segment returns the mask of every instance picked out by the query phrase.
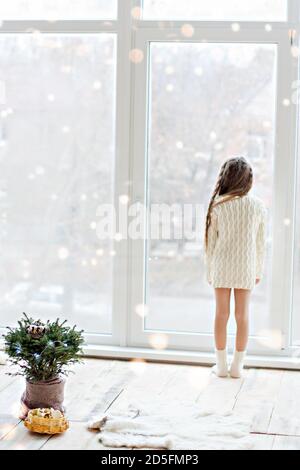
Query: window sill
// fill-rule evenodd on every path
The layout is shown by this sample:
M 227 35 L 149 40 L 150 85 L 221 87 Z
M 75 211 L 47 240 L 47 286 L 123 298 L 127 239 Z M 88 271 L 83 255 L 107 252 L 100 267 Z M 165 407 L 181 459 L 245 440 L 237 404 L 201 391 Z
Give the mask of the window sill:
M 141 359 L 150 361 L 202 365 L 213 365 L 215 361 L 214 353 L 168 350 L 161 351 L 144 348 L 92 345 L 84 346 L 84 353 L 86 357 L 111 358 L 124 360 Z M 295 370 L 300 370 L 300 359 L 294 359 L 289 356 L 278 356 L 248 355 L 246 362 L 246 367 L 263 368 L 286 369 Z
M 132 360 L 137 359 L 155 362 L 162 362 L 178 364 L 188 364 L 195 365 L 210 366 L 215 363 L 215 357 L 213 353 L 203 352 L 197 352 L 178 350 L 166 350 L 160 351 L 147 348 L 128 347 L 124 347 L 104 345 L 94 345 L 90 344 L 83 347 L 84 357 L 91 358 L 125 360 Z M 246 367 L 251 368 L 268 368 L 273 369 L 300 370 L 300 358 L 295 359 L 290 356 L 278 356 L 272 355 L 268 356 L 260 355 L 248 355 L 246 361 Z M 2 340 L 0 343 L 0 351 L 4 349 Z

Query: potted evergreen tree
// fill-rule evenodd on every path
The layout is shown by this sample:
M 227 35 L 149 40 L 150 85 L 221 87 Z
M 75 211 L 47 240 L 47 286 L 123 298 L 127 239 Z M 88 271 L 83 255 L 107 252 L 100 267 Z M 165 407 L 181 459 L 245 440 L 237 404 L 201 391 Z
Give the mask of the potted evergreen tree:
M 29 409 L 40 408 L 52 408 L 63 411 L 65 377 L 69 372 L 69 366 L 79 362 L 84 340 L 83 331 L 79 331 L 66 325 L 66 321 L 62 322 L 58 319 L 54 322 L 47 321 L 47 324 L 29 317 L 24 313 L 16 328 L 8 328 L 8 333 L 4 335 L 5 345 L 5 350 L 13 366 L 17 366 L 17 370 L 9 373 L 9 375 L 20 375 L 26 378 L 26 389 L 21 398 L 23 406 L 22 418 L 26 417 Z

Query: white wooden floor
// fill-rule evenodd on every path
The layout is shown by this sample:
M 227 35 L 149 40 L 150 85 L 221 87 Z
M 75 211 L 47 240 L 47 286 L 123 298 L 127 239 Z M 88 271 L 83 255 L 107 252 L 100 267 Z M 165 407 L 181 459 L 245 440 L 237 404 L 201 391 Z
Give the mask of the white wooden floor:
M 67 415 L 70 421 L 70 430 L 61 436 L 42 436 L 29 433 L 18 418 L 19 398 L 23 388 L 23 379 L 10 377 L 5 374 L 7 368 L 0 365 L 0 450 L 13 449 L 97 449 L 102 450 L 97 434 L 86 431 L 86 423 L 90 417 L 126 403 L 128 398 L 144 399 L 148 397 L 154 402 L 156 396 L 159 400 L 182 399 L 222 411 L 233 410 L 241 416 L 253 416 L 252 432 L 255 437 L 257 450 L 300 450 L 300 372 L 248 369 L 243 380 L 219 379 L 213 376 L 210 368 L 191 366 L 89 359 L 83 365 L 77 366 L 75 375 L 69 376 L 67 386 L 66 397 Z

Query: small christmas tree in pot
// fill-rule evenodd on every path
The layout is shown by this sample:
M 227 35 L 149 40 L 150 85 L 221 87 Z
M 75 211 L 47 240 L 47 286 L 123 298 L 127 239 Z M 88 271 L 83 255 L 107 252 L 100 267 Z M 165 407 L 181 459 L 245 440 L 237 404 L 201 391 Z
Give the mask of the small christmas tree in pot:
M 64 391 L 65 381 L 64 376 L 69 375 L 68 367 L 79 362 L 84 340 L 83 331 L 79 331 L 66 325 L 66 321 L 62 322 L 58 319 L 54 322 L 43 323 L 39 320 L 35 321 L 24 313 L 16 328 L 8 328 L 8 333 L 4 335 L 5 345 L 5 351 L 8 355 L 12 364 L 19 369 L 15 372 L 9 373 L 9 375 L 23 375 L 26 379 L 26 389 L 21 399 L 23 407 L 22 418 L 25 418 L 30 409 L 41 408 L 53 408 L 63 412 Z

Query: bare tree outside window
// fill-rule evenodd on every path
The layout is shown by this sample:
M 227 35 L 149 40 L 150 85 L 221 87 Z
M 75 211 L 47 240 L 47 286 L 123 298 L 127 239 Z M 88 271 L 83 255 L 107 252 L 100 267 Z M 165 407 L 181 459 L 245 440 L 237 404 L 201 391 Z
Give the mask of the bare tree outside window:
M 150 63 L 150 100 L 149 119 L 150 124 L 149 155 L 149 190 L 151 203 L 182 204 L 186 203 L 207 205 L 221 164 L 229 156 L 243 155 L 249 159 L 255 170 L 255 193 L 263 199 L 270 210 L 272 205 L 275 110 L 276 95 L 275 71 L 277 50 L 275 45 L 238 44 L 152 43 Z M 206 333 L 211 332 L 213 315 L 212 291 L 205 279 L 205 268 L 203 262 L 203 234 L 199 234 L 198 244 L 187 240 L 153 241 L 149 247 L 148 274 L 148 296 L 149 313 L 146 319 L 145 328 Z M 252 334 L 258 334 L 269 326 L 268 311 L 271 264 L 271 241 L 269 240 L 265 277 L 261 285 L 254 291 Z
M 98 35 L 46 35 L 1 35 L 0 40 L 0 77 L 5 78 L 6 88 L 6 103 L 1 105 L 0 178 L 0 236 L 2 249 L 0 283 L 1 325 L 14 322 L 23 310 L 44 318 L 68 317 L 88 331 L 111 332 L 112 272 L 113 253 L 110 241 L 99 241 L 96 235 L 96 211 L 100 203 L 113 203 L 115 95 L 116 43 L 115 34 Z

